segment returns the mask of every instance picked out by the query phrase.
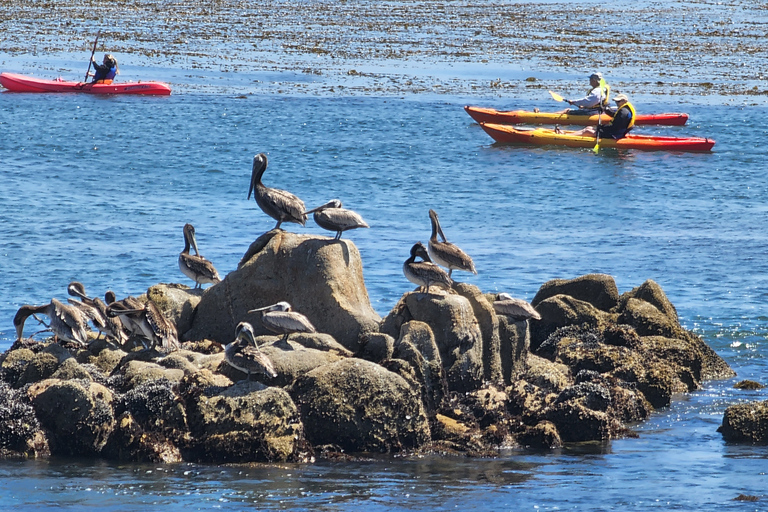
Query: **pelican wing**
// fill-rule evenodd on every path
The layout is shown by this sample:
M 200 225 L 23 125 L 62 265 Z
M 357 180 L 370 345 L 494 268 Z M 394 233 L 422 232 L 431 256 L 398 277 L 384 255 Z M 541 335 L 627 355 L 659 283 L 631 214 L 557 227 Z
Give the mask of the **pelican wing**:
M 257 197 L 258 203 L 262 210 L 273 218 L 296 223 L 304 225 L 306 221 L 305 206 L 302 200 L 293 194 L 283 190 L 265 187 Z
M 145 311 L 146 320 L 157 338 L 161 340 L 163 350 L 170 351 L 179 348 L 178 337 L 176 328 L 173 323 L 168 320 L 164 316 L 153 302 L 148 302 Z
M 269 330 L 278 334 L 288 334 L 298 332 L 316 332 L 315 328 L 307 318 L 300 313 L 292 311 L 272 311 L 262 315 L 262 324 Z
M 198 283 L 217 283 L 221 281 L 219 274 L 212 263 L 201 256 L 197 256 L 186 253 L 181 253 L 179 257 L 179 265 L 183 273 Z
M 516 319 L 523 320 L 530 319 L 541 320 L 541 315 L 533 307 L 531 304 L 521 299 L 507 298 L 508 299 L 498 300 L 493 303 L 494 310 L 498 313 L 510 316 Z
M 433 261 L 447 268 L 468 271 L 477 274 L 472 258 L 463 251 L 457 246 L 449 242 L 441 242 L 430 239 L 429 244 L 429 253 Z
M 368 225 L 359 214 L 350 210 L 342 208 L 327 208 L 314 213 L 314 220 L 321 227 L 330 231 L 343 231 L 356 228 L 368 228 Z
M 277 377 L 277 373 L 272 362 L 268 356 L 255 347 L 249 345 L 245 347 L 240 351 L 239 356 L 242 359 L 238 362 L 244 367 L 248 369 L 250 373 L 259 373 L 267 375 L 273 378 Z
M 87 345 L 87 318 L 83 312 L 73 306 L 62 303 L 56 299 L 52 299 L 51 304 L 51 313 L 49 316 L 51 320 L 50 327 L 57 336 L 65 340 Z

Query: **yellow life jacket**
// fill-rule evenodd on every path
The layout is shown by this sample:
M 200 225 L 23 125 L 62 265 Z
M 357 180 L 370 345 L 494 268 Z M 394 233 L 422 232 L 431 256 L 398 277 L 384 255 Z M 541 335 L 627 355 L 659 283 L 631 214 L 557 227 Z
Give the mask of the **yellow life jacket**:
M 605 109 L 609 106 L 610 92 L 610 87 L 605 80 L 601 78 L 600 81 L 599 86 L 601 90 L 602 94 L 602 103 L 601 108 Z M 587 95 L 591 94 L 593 89 L 590 89 L 587 93 Z
M 621 109 L 625 108 L 629 109 L 631 114 L 631 118 L 626 130 L 629 131 L 635 124 L 636 115 L 636 111 L 634 107 L 631 103 L 627 101 L 624 105 L 617 110 L 613 117 L 615 117 Z

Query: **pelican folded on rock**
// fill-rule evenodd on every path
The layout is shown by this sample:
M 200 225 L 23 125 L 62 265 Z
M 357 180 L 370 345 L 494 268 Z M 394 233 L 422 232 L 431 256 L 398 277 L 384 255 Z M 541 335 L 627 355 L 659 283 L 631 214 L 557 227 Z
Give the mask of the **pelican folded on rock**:
M 278 376 L 271 361 L 267 355 L 261 352 L 255 340 L 255 336 L 251 324 L 246 322 L 242 322 L 237 325 L 235 333 L 236 335 L 235 340 L 225 346 L 225 359 L 229 365 L 247 374 L 247 379 L 249 382 L 252 374 L 263 374 L 269 377 L 274 378 Z
M 429 293 L 429 289 L 433 285 L 446 289 L 451 289 L 452 281 L 448 273 L 431 261 L 426 248 L 421 242 L 418 242 L 411 247 L 410 256 L 404 263 L 403 268 L 403 272 L 406 278 L 413 283 L 419 285 L 422 289 L 426 288 L 426 293 Z M 424 261 L 416 261 L 416 257 L 420 257 Z
M 124 301 L 117 301 L 110 304 L 107 309 L 108 315 L 126 317 L 135 325 L 143 336 L 148 340 L 150 345 L 148 349 L 158 348 L 161 352 L 170 352 L 179 348 L 179 344 L 177 332 L 175 325 L 165 317 L 159 309 L 152 301 L 142 304 L 140 308 L 130 309 Z
M 191 224 L 187 223 L 183 228 L 183 232 L 185 243 L 184 248 L 179 256 L 178 262 L 180 271 L 195 282 L 195 288 L 201 288 L 205 283 L 215 284 L 221 281 L 219 274 L 212 263 L 199 254 L 195 234 L 195 229 Z M 195 255 L 190 254 L 190 247 L 194 249 Z
M 21 340 L 26 319 L 33 314 L 42 314 L 51 318 L 47 329 L 52 331 L 56 339 L 75 343 L 82 346 L 87 346 L 88 340 L 87 317 L 82 311 L 74 306 L 63 303 L 54 298 L 49 304 L 39 306 L 23 305 L 17 312 L 13 320 L 17 335 L 17 339 Z
M 511 317 L 517 321 L 522 321 L 530 319 L 541 320 L 541 315 L 535 310 L 531 304 L 521 299 L 513 298 L 509 293 L 500 293 L 496 301 L 493 302 L 493 306 L 496 313 L 503 314 Z
M 428 243 L 430 256 L 434 262 L 444 267 L 449 269 L 448 274 L 450 278 L 453 269 L 462 270 L 477 274 L 472 258 L 463 251 L 457 246 L 452 243 L 448 242 L 441 228 L 437 214 L 434 210 L 430 209 L 429 212 L 432 228 L 432 232 Z M 439 241 L 437 237 L 438 233 L 443 240 Z
M 268 215 L 277 221 L 275 229 L 279 228 L 282 222 L 292 222 L 304 226 L 307 218 L 305 206 L 302 200 L 287 191 L 267 187 L 262 183 L 261 179 L 267 167 L 268 160 L 266 155 L 262 153 L 254 157 L 248 197 L 249 200 L 252 192 L 259 207 Z
M 261 312 L 261 320 L 264 327 L 274 333 L 284 335 L 283 341 L 287 340 L 290 334 L 299 332 L 312 333 L 316 332 L 315 328 L 306 316 L 292 310 L 291 306 L 288 302 L 282 301 L 272 305 L 247 311 L 250 313 Z
M 343 208 L 340 199 L 333 199 L 325 204 L 305 213 L 312 213 L 315 221 L 320 227 L 329 231 L 336 231 L 335 240 L 339 240 L 343 231 L 358 228 L 370 228 L 360 215 L 353 211 Z

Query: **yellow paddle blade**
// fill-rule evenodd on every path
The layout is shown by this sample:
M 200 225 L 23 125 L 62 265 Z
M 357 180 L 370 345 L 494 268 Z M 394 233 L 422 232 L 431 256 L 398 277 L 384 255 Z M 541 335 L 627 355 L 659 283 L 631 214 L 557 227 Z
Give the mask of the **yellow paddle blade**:
M 600 153 L 599 152 L 599 139 L 597 139 L 596 142 L 595 147 L 594 145 L 593 152 L 596 154 Z
M 561 96 L 557 94 L 552 91 L 548 91 L 552 98 L 556 101 L 565 101 L 565 99 Z

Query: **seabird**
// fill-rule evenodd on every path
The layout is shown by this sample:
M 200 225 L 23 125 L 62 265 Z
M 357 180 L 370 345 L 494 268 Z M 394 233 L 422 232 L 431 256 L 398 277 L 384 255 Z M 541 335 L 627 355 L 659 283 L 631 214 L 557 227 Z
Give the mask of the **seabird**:
M 124 302 L 116 301 L 109 305 L 107 309 L 108 315 L 117 315 L 122 318 L 127 317 L 135 324 L 141 334 L 148 340 L 150 345 L 147 349 L 157 348 L 162 352 L 168 353 L 179 348 L 179 344 L 177 332 L 175 325 L 165 317 L 154 303 L 150 301 L 136 309 L 128 309 Z
M 449 269 L 448 275 L 451 276 L 453 269 L 468 271 L 477 274 L 472 258 L 464 252 L 457 246 L 448 242 L 441 228 L 437 214 L 434 210 L 430 209 L 429 212 L 432 228 L 432 232 L 428 243 L 429 253 L 434 262 L 444 267 Z M 439 241 L 437 236 L 438 232 L 444 241 Z
M 111 317 L 107 315 L 107 305 L 104 301 L 97 297 L 90 298 L 86 295 L 84 285 L 76 281 L 72 281 L 68 286 L 67 290 L 70 295 L 78 297 L 83 301 L 80 304 L 90 307 L 98 313 L 98 318 L 91 317 L 92 322 L 100 332 L 105 334 L 105 336 L 113 338 L 122 347 L 128 339 L 128 335 L 119 317 Z M 72 304 L 72 298 L 67 300 Z
M 214 284 L 219 283 L 221 280 L 217 271 L 212 263 L 200 255 L 198 249 L 195 234 L 195 229 L 191 224 L 187 223 L 183 228 L 183 232 L 185 243 L 183 251 L 180 253 L 178 261 L 179 267 L 183 274 L 195 281 L 195 288 L 201 288 L 203 284 L 209 283 Z M 190 254 L 190 246 L 194 249 L 195 255 Z
M 278 376 L 271 361 L 267 355 L 261 352 L 255 340 L 255 336 L 251 324 L 246 322 L 242 322 L 237 325 L 235 333 L 236 335 L 235 340 L 225 346 L 225 358 L 228 364 L 237 369 L 246 373 L 248 382 L 252 374 L 263 374 L 273 378 Z
M 541 320 L 541 315 L 535 310 L 531 304 L 521 299 L 513 298 L 509 293 L 500 293 L 496 301 L 493 302 L 493 306 L 496 313 L 507 315 L 518 321 L 529 320 L 527 319 Z
M 413 283 L 418 285 L 422 288 L 426 288 L 426 293 L 429 293 L 430 286 L 435 285 L 448 290 L 452 284 L 452 280 L 448 274 L 438 266 L 431 262 L 429 255 L 426 248 L 421 242 L 418 242 L 411 247 L 410 256 L 404 263 L 403 268 L 403 272 L 406 278 Z M 423 261 L 415 261 L 415 257 L 421 257 Z
M 342 202 L 338 199 L 333 199 L 325 204 L 305 213 L 312 213 L 315 221 L 321 228 L 331 231 L 336 231 L 335 240 L 339 240 L 343 231 L 358 228 L 369 228 L 369 225 L 364 221 L 360 215 L 353 211 L 342 208 Z
M 87 346 L 88 341 L 87 330 L 87 318 L 83 312 L 74 306 L 63 303 L 54 298 L 49 304 L 39 306 L 23 305 L 16 314 L 13 321 L 17 334 L 17 339 L 21 340 L 26 319 L 33 314 L 44 314 L 50 318 L 49 330 L 53 332 L 56 339 L 76 343 L 82 346 Z
M 278 221 L 274 229 L 279 228 L 282 222 L 293 222 L 304 226 L 307 218 L 304 202 L 296 196 L 286 191 L 267 187 L 262 183 L 261 179 L 267 167 L 267 156 L 262 153 L 254 157 L 248 197 L 249 200 L 252 192 L 259 207 L 268 215 Z
M 291 306 L 288 302 L 282 301 L 272 305 L 247 311 L 250 313 L 261 312 L 261 319 L 263 326 L 272 332 L 284 335 L 283 341 L 287 340 L 290 334 L 299 332 L 312 333 L 316 332 L 316 329 L 306 317 L 300 313 L 293 311 Z

